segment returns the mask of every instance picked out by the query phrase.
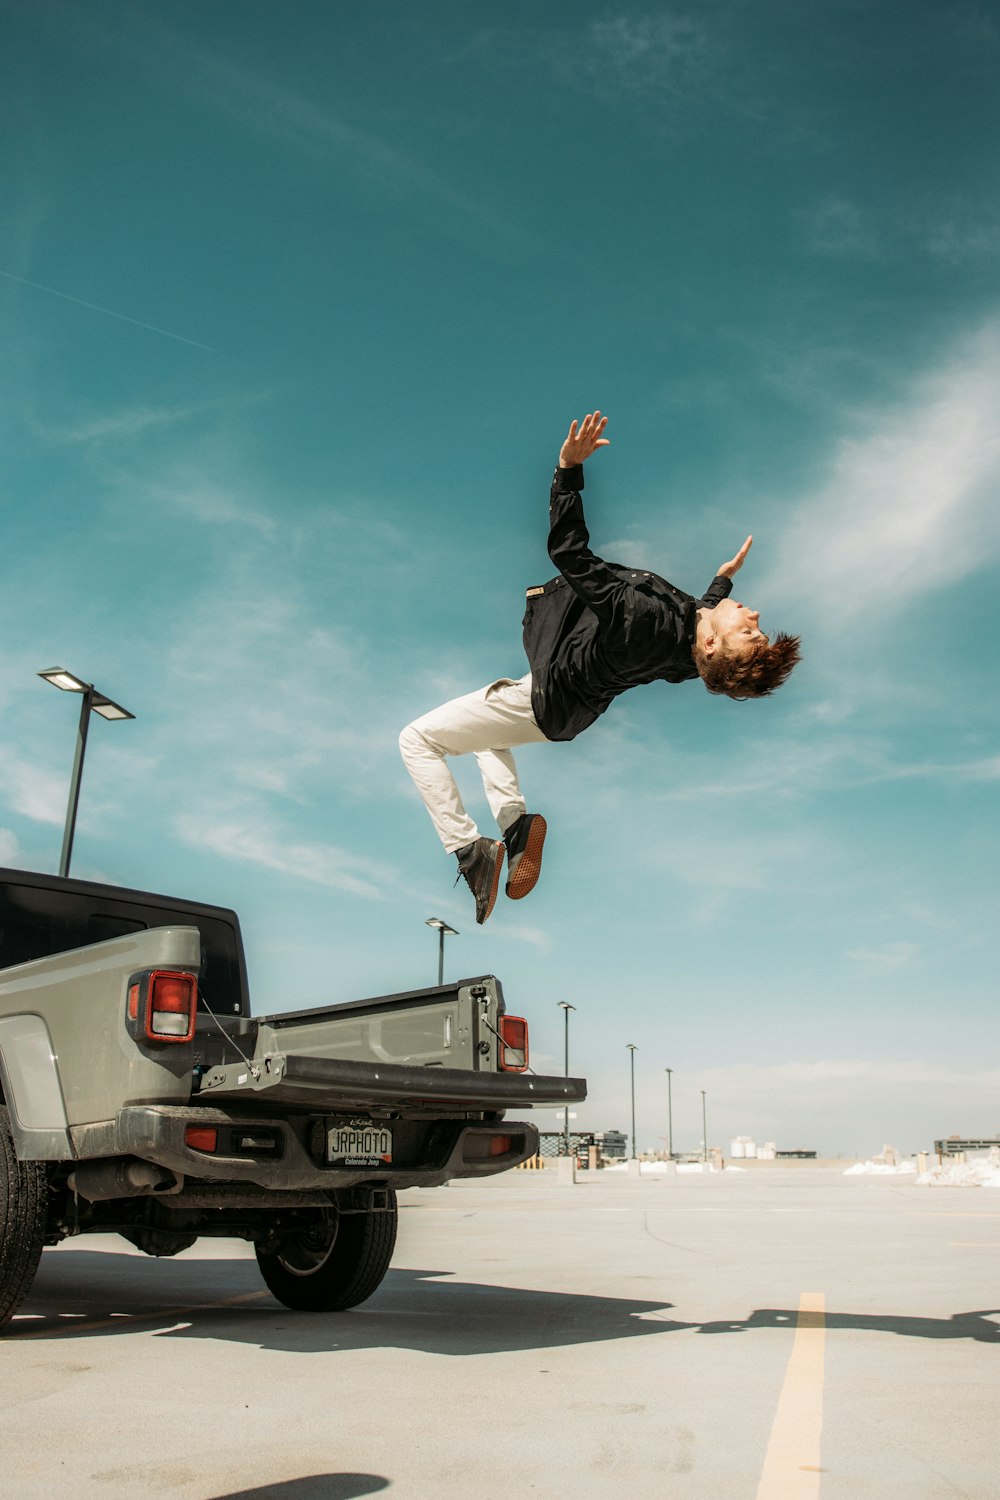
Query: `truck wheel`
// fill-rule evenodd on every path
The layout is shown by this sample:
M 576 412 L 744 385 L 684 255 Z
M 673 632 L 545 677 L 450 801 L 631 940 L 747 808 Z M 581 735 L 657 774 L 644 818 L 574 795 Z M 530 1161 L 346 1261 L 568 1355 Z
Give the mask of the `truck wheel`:
M 389 1191 L 389 1209 L 379 1212 L 342 1214 L 332 1220 L 325 1215 L 318 1217 L 314 1227 L 300 1231 L 281 1242 L 274 1254 L 257 1247 L 256 1254 L 261 1274 L 272 1294 L 289 1308 L 307 1311 L 340 1311 L 356 1306 L 371 1296 L 383 1279 L 392 1257 L 397 1231 L 396 1193 Z
M 18 1161 L 10 1129 L 7 1109 L 0 1107 L 0 1326 L 9 1320 L 28 1293 L 36 1272 L 44 1242 L 47 1213 L 47 1173 L 43 1163 Z

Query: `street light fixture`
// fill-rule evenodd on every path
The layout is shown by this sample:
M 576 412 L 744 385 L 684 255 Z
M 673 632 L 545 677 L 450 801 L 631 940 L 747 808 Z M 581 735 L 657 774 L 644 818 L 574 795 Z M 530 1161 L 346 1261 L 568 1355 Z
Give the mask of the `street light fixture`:
M 668 1160 L 673 1161 L 672 1132 L 672 1068 L 666 1068 L 668 1088 Z
M 576 1007 L 567 1002 L 557 1002 L 558 1006 L 564 1010 L 564 1075 L 568 1080 L 569 1072 L 568 1064 L 569 1056 L 569 1015 L 571 1011 L 575 1011 Z M 569 1108 L 567 1100 L 564 1112 L 564 1155 L 569 1156 Z
M 634 1054 L 637 1049 L 636 1044 L 627 1044 L 627 1049 L 630 1053 L 631 1083 L 631 1119 L 632 1159 L 636 1159 L 636 1135 L 635 1112 L 635 1083 Z
M 451 927 L 441 919 L 435 918 L 426 919 L 426 925 L 438 930 L 439 938 L 438 986 L 443 986 L 444 944 L 445 935 L 459 935 L 457 931 Z
M 708 1142 L 706 1116 L 706 1091 L 701 1090 L 703 1122 L 703 1159 L 707 1164 L 708 1156 Z
M 91 710 L 107 720 L 131 720 L 136 716 L 108 698 L 91 684 L 85 682 L 61 667 L 55 667 L 36 674 L 62 690 L 83 694 L 70 788 L 59 873 L 63 878 L 68 875 L 74 837 L 82 771 Z

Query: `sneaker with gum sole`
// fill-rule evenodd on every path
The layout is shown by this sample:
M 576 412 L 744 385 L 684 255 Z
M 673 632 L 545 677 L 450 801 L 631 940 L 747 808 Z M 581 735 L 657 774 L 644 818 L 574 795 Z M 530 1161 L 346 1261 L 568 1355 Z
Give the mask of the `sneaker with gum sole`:
M 481 926 L 487 920 L 493 908 L 498 891 L 504 856 L 504 843 L 481 837 L 474 843 L 458 853 L 459 876 L 455 879 L 464 878 L 476 900 L 476 923 Z
M 504 841 L 507 852 L 507 869 L 506 895 L 511 899 L 517 900 L 527 896 L 534 887 L 540 875 L 543 847 L 547 829 L 546 821 L 542 815 L 525 813 L 505 832 Z

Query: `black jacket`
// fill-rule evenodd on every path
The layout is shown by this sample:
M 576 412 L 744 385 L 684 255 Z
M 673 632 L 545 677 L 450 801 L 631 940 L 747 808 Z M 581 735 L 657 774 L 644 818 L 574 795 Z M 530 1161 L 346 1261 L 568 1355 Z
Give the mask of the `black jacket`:
M 698 607 L 711 607 L 730 594 L 732 580 L 717 576 L 702 599 L 695 599 L 653 573 L 606 562 L 590 551 L 581 495 L 584 484 L 582 466 L 555 472 L 550 499 L 549 555 L 561 574 L 544 585 L 528 589 L 523 638 L 532 674 L 532 708 L 539 727 L 549 740 L 571 740 L 593 723 L 619 694 L 634 686 L 660 680 L 675 683 L 696 677 L 692 656 Z

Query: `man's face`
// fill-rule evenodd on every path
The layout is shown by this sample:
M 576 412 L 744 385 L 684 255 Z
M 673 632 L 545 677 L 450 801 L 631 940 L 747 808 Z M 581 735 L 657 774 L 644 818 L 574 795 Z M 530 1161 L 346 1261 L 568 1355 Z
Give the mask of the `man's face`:
M 741 603 L 728 598 L 715 605 L 712 615 L 713 632 L 721 645 L 730 652 L 737 652 L 752 647 L 769 644 L 769 638 L 760 631 L 758 611 L 750 609 Z

